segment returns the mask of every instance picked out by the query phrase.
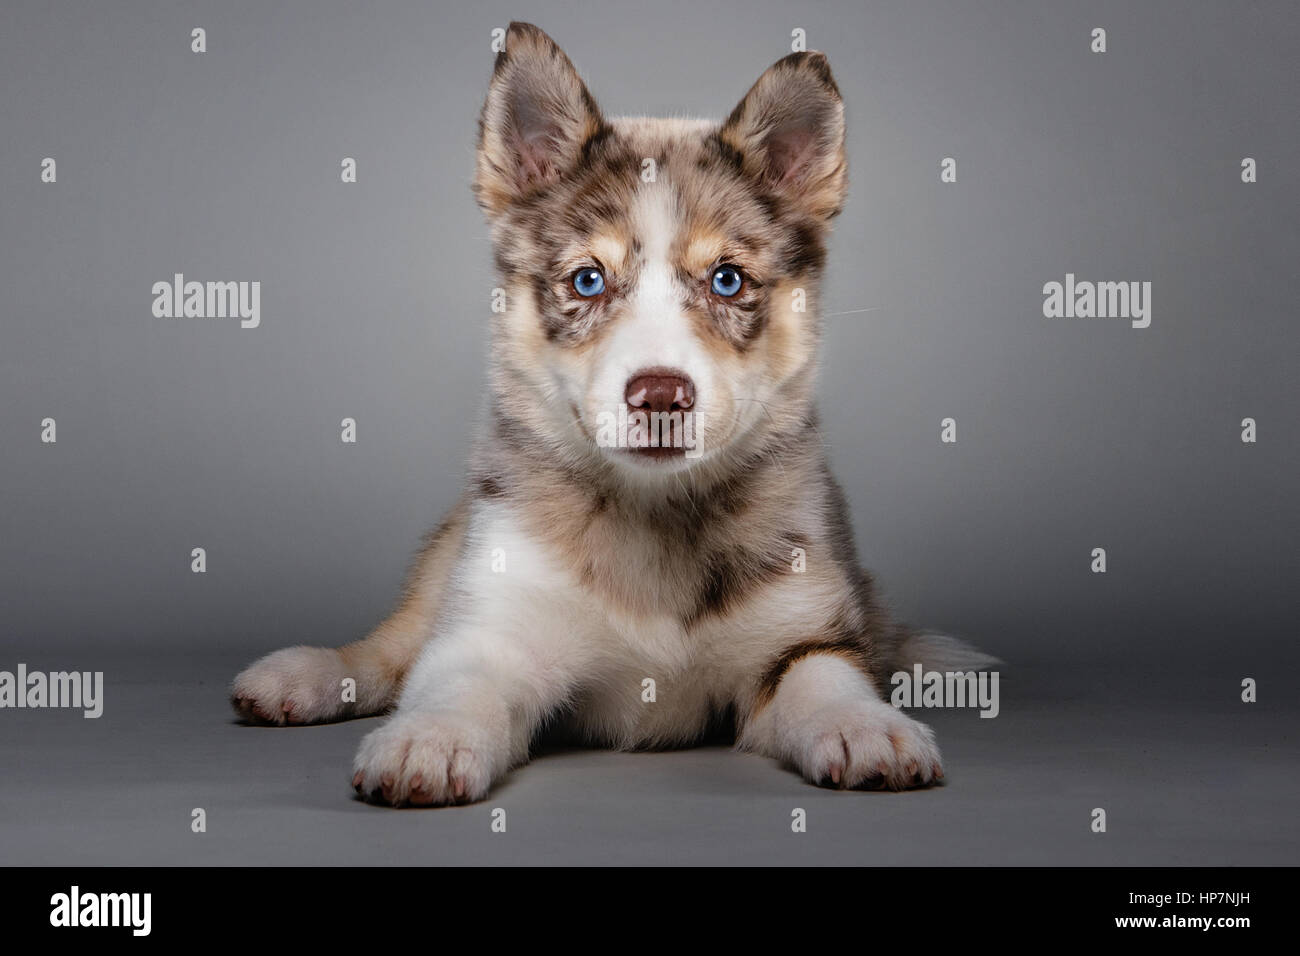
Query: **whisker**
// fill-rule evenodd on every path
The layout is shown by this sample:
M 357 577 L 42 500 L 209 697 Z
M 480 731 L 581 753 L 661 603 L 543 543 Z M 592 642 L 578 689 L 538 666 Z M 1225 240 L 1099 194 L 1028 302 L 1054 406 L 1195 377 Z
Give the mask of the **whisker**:
M 824 317 L 831 317 L 852 314 L 856 314 L 881 310 L 884 306 L 879 306 L 877 307 L 871 307 L 867 308 L 828 313 L 824 313 Z

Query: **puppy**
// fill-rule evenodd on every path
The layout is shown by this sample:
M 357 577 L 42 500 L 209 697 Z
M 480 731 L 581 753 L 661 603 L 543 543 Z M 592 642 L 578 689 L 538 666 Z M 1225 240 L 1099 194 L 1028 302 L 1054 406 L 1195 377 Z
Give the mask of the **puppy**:
M 913 667 L 977 667 L 987 659 L 953 639 L 916 633 L 890 620 L 856 558 L 843 497 L 825 463 L 812 399 L 821 326 L 819 292 L 829 226 L 846 196 L 845 122 L 841 97 L 823 54 L 795 52 L 768 68 L 724 121 L 605 118 L 565 54 L 537 27 L 515 22 L 498 57 L 481 117 L 474 191 L 489 223 L 506 307 L 493 315 L 489 421 L 470 462 L 467 490 L 417 558 L 400 608 L 365 639 L 338 649 L 291 647 L 261 659 L 235 678 L 231 696 L 237 712 L 254 723 L 303 724 L 394 712 L 360 744 L 352 784 L 366 799 L 394 805 L 441 805 L 480 800 L 528 751 L 542 729 L 566 730 L 589 742 L 622 749 L 688 746 L 719 725 L 729 727 L 741 749 L 781 760 L 815 784 L 845 788 L 928 786 L 944 776 L 933 734 L 886 701 L 889 674 Z

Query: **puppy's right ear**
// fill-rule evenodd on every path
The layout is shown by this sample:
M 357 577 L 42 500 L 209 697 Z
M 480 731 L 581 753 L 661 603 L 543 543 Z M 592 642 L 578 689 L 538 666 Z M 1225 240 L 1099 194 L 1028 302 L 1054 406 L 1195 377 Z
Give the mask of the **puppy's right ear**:
M 481 115 L 475 193 L 480 205 L 490 216 L 499 213 L 512 202 L 556 181 L 579 162 L 585 143 L 600 132 L 604 125 L 597 105 L 566 55 L 544 32 L 531 24 L 512 22 L 507 31 L 504 50 L 498 54 L 488 96 Z

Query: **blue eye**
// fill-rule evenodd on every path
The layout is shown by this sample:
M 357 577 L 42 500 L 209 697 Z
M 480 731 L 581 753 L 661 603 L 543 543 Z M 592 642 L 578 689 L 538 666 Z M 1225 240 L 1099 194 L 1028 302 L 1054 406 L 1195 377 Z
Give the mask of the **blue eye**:
M 586 268 L 576 272 L 573 277 L 573 285 L 576 292 L 582 297 L 595 297 L 605 290 L 605 282 L 603 274 L 596 268 Z
M 711 289 L 715 294 L 726 297 L 733 297 L 739 292 L 743 284 L 743 276 L 738 269 L 730 265 L 724 265 L 719 267 L 714 271 L 711 282 Z

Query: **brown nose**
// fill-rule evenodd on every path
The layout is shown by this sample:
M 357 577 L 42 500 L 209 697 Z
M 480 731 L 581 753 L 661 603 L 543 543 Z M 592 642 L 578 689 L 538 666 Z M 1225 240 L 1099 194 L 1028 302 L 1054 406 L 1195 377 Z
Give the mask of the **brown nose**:
M 688 410 L 694 406 L 695 390 L 691 379 L 678 371 L 667 369 L 651 369 L 633 376 L 627 383 L 625 397 L 627 405 L 634 410 L 663 413 Z

